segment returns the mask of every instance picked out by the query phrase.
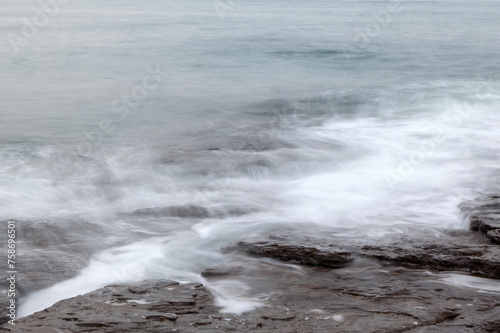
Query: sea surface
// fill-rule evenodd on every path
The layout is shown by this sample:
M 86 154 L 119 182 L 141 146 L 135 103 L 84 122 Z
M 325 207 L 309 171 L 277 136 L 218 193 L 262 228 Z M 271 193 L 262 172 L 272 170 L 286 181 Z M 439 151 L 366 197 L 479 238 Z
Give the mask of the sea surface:
M 96 251 L 79 276 L 23 297 L 22 316 L 37 311 L 56 302 L 112 283 L 157 278 L 204 282 L 200 272 L 225 261 L 218 249 L 227 243 L 277 230 L 329 226 L 350 237 L 376 237 L 413 228 L 467 228 L 456 205 L 481 194 L 498 193 L 500 186 L 498 152 L 500 137 L 500 35 L 500 1 L 187 0 L 89 0 L 47 1 L 0 1 L 0 219 L 84 219 L 103 228 L 103 249 Z M 217 289 L 226 311 L 241 312 L 259 305 L 259 300 L 239 297 L 237 292 L 246 288 L 237 284 L 230 286 L 207 286 Z M 139 209 L 172 206 L 207 207 L 211 217 L 131 215 Z

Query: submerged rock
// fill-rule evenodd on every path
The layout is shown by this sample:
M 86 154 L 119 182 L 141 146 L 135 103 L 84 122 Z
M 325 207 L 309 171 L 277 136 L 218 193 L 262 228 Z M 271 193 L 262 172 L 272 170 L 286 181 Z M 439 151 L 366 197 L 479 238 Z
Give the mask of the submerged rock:
M 487 236 L 490 240 L 492 242 L 496 244 L 500 244 L 500 230 L 498 229 L 494 229 L 496 230 L 491 230 L 487 232 Z
M 43 219 L 39 220 L 5 220 L 0 222 L 1 228 L 5 229 L 8 221 L 15 221 L 16 245 L 15 261 L 17 301 L 19 305 L 19 296 L 23 296 L 30 292 L 45 288 L 64 280 L 76 276 L 80 270 L 86 266 L 92 253 L 100 248 L 100 237 L 102 230 L 95 225 L 80 219 L 52 220 Z M 6 282 L 5 269 L 0 276 L 2 281 L 0 285 L 2 298 L 0 305 L 4 308 L 4 302 L 10 300 L 5 296 L 8 289 Z M 7 320 L 7 316 L 0 316 L 0 324 Z
M 461 211 L 465 213 L 470 212 L 491 212 L 500 211 L 500 196 L 492 195 L 487 196 L 481 196 L 463 203 L 458 206 Z
M 207 209 L 199 206 L 188 205 L 186 206 L 174 206 L 164 207 L 148 208 L 136 210 L 131 213 L 131 215 L 138 216 L 164 217 L 168 216 L 169 217 L 194 218 L 209 218 L 209 213 Z
M 225 206 L 208 208 L 200 206 L 190 205 L 186 205 L 184 206 L 172 206 L 149 208 L 136 210 L 131 213 L 120 215 L 127 217 L 151 217 L 155 218 L 166 217 L 173 217 L 197 219 L 214 218 L 223 218 L 231 216 L 238 216 L 248 214 L 254 211 L 254 210 L 248 208 L 229 206 Z
M 495 244 L 499 244 L 499 240 L 498 236 L 500 228 L 500 196 L 482 196 L 459 205 L 459 207 L 469 220 L 469 226 L 471 230 L 487 233 L 489 239 Z
M 81 219 L 45 220 L 17 221 L 19 249 L 18 266 L 19 276 L 19 292 L 24 294 L 47 287 L 56 283 L 77 275 L 80 270 L 86 266 L 91 255 L 102 247 L 100 242 L 102 231 L 98 226 Z
M 493 230 L 500 229 L 500 210 L 498 214 L 474 214 L 469 217 L 470 221 L 470 229 L 475 231 L 479 231 L 487 233 L 488 231 Z

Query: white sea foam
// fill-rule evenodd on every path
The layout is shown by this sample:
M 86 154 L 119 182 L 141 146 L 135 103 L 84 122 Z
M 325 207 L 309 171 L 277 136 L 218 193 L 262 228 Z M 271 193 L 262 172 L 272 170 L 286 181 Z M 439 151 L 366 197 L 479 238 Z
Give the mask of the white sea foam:
M 0 63 L 8 80 L 0 82 L 2 97 L 0 111 L 0 217 L 31 220 L 45 218 L 68 224 L 76 216 L 98 226 L 101 246 L 78 276 L 23 297 L 22 315 L 39 310 L 59 300 L 90 291 L 107 284 L 153 278 L 201 281 L 200 272 L 225 260 L 218 249 L 227 243 L 285 228 L 308 228 L 313 224 L 344 228 L 344 236 L 373 237 L 407 230 L 408 226 L 465 228 L 456 205 L 479 194 L 498 192 L 499 97 L 499 79 L 483 77 L 498 72 L 498 14 L 491 2 L 454 2 L 453 13 L 445 21 L 440 17 L 444 3 L 405 2 L 405 11 L 365 46 L 356 45 L 354 31 L 372 21 L 369 12 L 379 10 L 379 1 L 293 1 L 255 1 L 220 18 L 201 0 L 185 2 L 150 0 L 140 4 L 110 5 L 95 1 L 69 4 L 20 54 L 14 53 L 6 38 L 0 41 Z M 210 218 L 122 215 L 138 209 L 181 205 L 209 207 L 247 207 L 250 214 L 230 214 Z M 144 76 L 148 65 L 161 64 L 163 82 L 123 118 L 113 108 L 114 102 L 131 91 Z M 237 285 L 213 286 L 225 311 L 246 312 L 263 301 L 237 292 L 246 288 Z M 0 15 L 7 31 L 21 33 L 20 18 L 32 15 L 32 6 L 20 2 Z M 99 123 L 110 120 L 116 129 L 100 136 Z M 79 155 L 78 144 L 92 143 L 92 154 Z M 81 230 L 72 230 L 66 236 L 78 239 Z M 113 27 L 101 23 L 116 20 Z
M 449 285 L 468 288 L 476 290 L 479 292 L 500 294 L 500 281 L 485 278 L 462 274 L 450 273 L 445 274 L 440 274 L 439 276 L 440 280 Z

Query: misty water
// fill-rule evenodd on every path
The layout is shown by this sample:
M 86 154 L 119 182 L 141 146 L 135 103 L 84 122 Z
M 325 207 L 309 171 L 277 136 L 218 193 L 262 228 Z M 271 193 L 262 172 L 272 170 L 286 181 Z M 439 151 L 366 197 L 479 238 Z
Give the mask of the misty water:
M 62 300 L 112 283 L 157 278 L 204 282 L 200 272 L 225 260 L 218 248 L 228 243 L 286 228 L 333 227 L 347 237 L 376 237 L 406 230 L 407 226 L 466 228 L 456 205 L 480 194 L 493 193 L 499 189 L 497 155 L 500 119 L 499 68 L 500 38 L 499 1 L 366 1 L 230 0 L 61 1 L 59 8 L 42 10 L 36 1 L 25 0 L 2 4 L 0 107 L 0 216 L 5 219 L 70 221 L 78 217 L 101 227 L 103 241 L 79 276 L 23 297 L 22 316 Z M 219 302 L 228 311 L 240 312 L 259 305 L 260 299 L 239 296 L 246 287 L 236 281 L 230 286 L 208 286 L 220 294 Z M 142 209 L 173 206 L 205 207 L 208 216 L 153 216 L 130 213 Z

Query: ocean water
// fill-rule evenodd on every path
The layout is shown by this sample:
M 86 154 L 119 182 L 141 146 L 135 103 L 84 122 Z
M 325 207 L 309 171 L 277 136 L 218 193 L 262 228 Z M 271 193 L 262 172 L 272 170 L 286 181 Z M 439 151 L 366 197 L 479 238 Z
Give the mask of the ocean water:
M 112 283 L 157 278 L 204 282 L 200 272 L 225 260 L 218 248 L 230 242 L 272 231 L 329 226 L 350 237 L 377 237 L 406 230 L 407 226 L 466 228 L 456 205 L 478 195 L 499 191 L 498 149 L 500 116 L 499 109 L 500 2 L 496 1 L 426 1 L 242 0 L 48 1 L 1 1 L 0 80 L 0 216 L 4 219 L 84 219 L 103 228 L 103 249 L 97 250 L 79 276 L 23 297 L 22 316 L 37 311 L 55 302 Z M 247 287 L 234 280 L 232 284 L 211 286 L 226 311 L 241 312 L 259 305 L 261 299 L 242 297 Z M 136 210 L 169 206 L 199 206 L 218 213 L 206 218 L 185 216 L 157 217 L 130 213 Z

